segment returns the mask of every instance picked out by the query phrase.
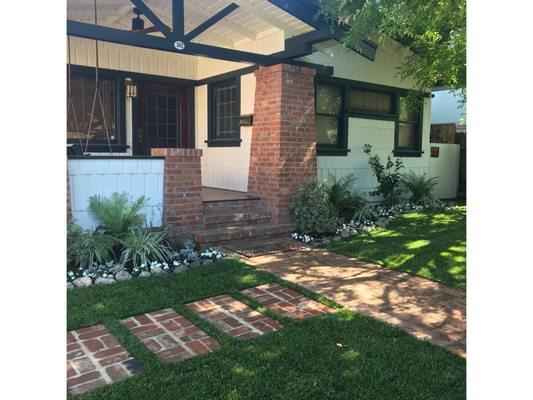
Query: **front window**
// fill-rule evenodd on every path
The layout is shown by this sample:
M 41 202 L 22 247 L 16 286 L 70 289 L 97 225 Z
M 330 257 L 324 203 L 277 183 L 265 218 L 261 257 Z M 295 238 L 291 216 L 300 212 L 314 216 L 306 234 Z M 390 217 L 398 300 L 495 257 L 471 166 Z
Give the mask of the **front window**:
M 352 88 L 349 90 L 348 101 L 348 106 L 350 111 L 355 113 L 359 112 L 385 114 L 394 114 L 394 101 L 395 97 L 394 94 L 368 91 Z
M 95 80 L 94 76 L 86 75 L 76 75 L 71 77 L 71 97 L 72 101 L 67 106 L 68 110 L 67 121 L 67 137 L 68 141 L 77 143 L 81 140 L 84 146 L 89 134 L 89 145 L 109 143 L 106 133 L 106 124 L 111 144 L 116 144 L 118 140 L 117 117 L 117 88 L 115 79 L 99 78 L 98 86 L 100 96 L 95 98 Z
M 317 141 L 319 145 L 324 145 L 330 147 L 338 145 L 342 120 L 342 87 L 335 85 L 318 83 L 316 90 L 316 121 Z
M 211 108 L 210 117 L 211 120 L 208 144 L 217 144 L 238 145 L 240 142 L 240 128 L 239 124 L 240 106 L 240 90 L 237 78 L 211 84 L 210 89 L 210 104 Z
M 408 102 L 406 97 L 400 97 L 400 109 L 397 133 L 396 148 L 398 150 L 419 150 L 420 115 L 418 111 L 413 109 L 411 105 Z

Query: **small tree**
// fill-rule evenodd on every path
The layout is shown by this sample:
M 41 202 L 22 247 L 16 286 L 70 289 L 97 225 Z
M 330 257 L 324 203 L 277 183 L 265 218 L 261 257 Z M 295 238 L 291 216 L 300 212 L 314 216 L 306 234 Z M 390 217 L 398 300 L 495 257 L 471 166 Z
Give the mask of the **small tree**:
M 385 165 L 381 164 L 381 159 L 376 155 L 370 155 L 373 147 L 369 144 L 365 144 L 363 150 L 369 157 L 369 164 L 378 182 L 378 184 L 375 190 L 369 193 L 373 196 L 382 196 L 384 204 L 388 206 L 392 206 L 398 202 L 403 191 L 400 186 L 401 178 L 401 170 L 403 167 L 403 162 L 400 157 L 393 161 L 389 154 Z

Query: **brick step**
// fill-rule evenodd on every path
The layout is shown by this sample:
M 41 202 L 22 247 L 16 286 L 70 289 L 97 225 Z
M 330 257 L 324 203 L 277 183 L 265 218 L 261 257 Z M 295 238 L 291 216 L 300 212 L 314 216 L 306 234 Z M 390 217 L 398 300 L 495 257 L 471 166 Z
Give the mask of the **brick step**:
M 250 211 L 230 213 L 225 211 L 206 215 L 205 214 L 204 220 L 206 229 L 218 228 L 232 226 L 240 226 L 262 224 L 266 224 L 270 222 L 271 218 L 271 213 L 267 211 Z
M 204 215 L 220 214 L 225 213 L 231 214 L 232 213 L 241 213 L 251 211 L 262 211 L 263 207 L 263 203 L 259 197 L 252 198 L 235 200 L 207 201 L 203 201 L 203 209 Z
M 245 226 L 228 226 L 220 228 L 202 230 L 194 232 L 195 240 L 199 243 L 216 243 L 253 237 L 259 237 L 263 236 L 276 235 L 289 232 L 292 230 L 291 224 L 273 224 L 270 223 L 266 224 L 261 224 Z

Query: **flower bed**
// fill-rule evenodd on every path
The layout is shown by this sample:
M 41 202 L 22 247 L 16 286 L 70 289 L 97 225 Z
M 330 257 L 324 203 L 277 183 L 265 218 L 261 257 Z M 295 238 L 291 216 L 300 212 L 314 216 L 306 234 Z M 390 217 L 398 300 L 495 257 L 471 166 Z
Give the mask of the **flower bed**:
M 192 268 L 209 265 L 226 257 L 225 254 L 213 249 L 198 250 L 195 243 L 189 239 L 181 249 L 172 253 L 171 259 L 166 262 L 153 261 L 147 264 L 142 264 L 129 270 L 122 265 L 114 261 L 109 261 L 104 264 L 93 263 L 87 268 L 80 268 L 73 270 L 67 272 L 67 288 L 84 287 L 94 284 L 112 284 L 117 282 L 146 277 L 153 275 L 167 275 L 173 273 L 180 273 Z
M 354 236 L 362 232 L 370 232 L 374 230 L 378 227 L 382 227 L 388 225 L 391 219 L 403 214 L 411 212 L 436 211 L 447 211 L 454 207 L 454 204 L 438 201 L 430 205 L 418 205 L 411 202 L 402 202 L 389 207 L 378 205 L 371 206 L 372 212 L 372 217 L 361 221 L 357 220 L 352 220 L 348 223 L 344 223 L 339 226 L 335 234 L 318 237 L 314 237 L 310 235 L 303 235 L 297 232 L 292 232 L 292 238 L 299 241 L 313 245 L 328 244 L 334 241 L 339 241 L 347 237 Z

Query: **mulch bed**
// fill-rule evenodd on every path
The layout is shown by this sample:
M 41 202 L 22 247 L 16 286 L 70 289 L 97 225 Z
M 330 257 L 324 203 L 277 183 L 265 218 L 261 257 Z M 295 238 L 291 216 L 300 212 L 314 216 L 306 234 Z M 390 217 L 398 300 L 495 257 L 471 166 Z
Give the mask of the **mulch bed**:
M 307 248 L 306 245 L 287 236 L 281 237 L 271 237 L 247 239 L 236 242 L 229 242 L 223 245 L 225 248 L 249 258 L 271 254 L 302 250 Z

